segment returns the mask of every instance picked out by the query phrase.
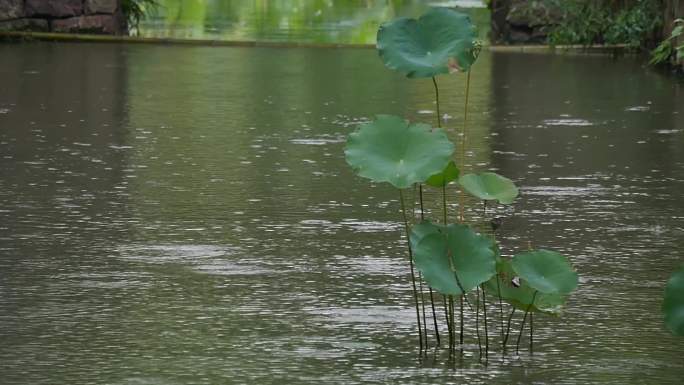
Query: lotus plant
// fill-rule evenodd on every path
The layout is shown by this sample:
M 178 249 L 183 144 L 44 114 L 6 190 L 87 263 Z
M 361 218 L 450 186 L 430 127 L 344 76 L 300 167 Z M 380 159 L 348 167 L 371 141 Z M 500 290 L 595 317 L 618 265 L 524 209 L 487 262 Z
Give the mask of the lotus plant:
M 404 228 L 407 240 L 408 258 L 416 315 L 420 350 L 429 347 L 424 302 L 421 313 L 419 290 L 424 279 L 430 290 L 436 341 L 439 346 L 439 330 L 432 291 L 443 295 L 444 314 L 449 334 L 449 350 L 452 354 L 456 348 L 455 298 L 459 299 L 460 324 L 459 341 L 462 351 L 464 344 L 464 306 L 473 307 L 468 297 L 475 290 L 476 329 L 482 358 L 479 324 L 480 301 L 484 318 L 485 358 L 490 350 L 486 304 L 486 292 L 495 293 L 499 301 L 502 347 L 505 352 L 512 318 L 516 309 L 525 311 L 516 347 L 518 351 L 528 314 L 530 321 L 530 351 L 533 339 L 533 313 L 558 314 L 568 296 L 577 287 L 578 277 L 567 258 L 555 252 L 546 250 L 531 250 L 509 258 L 502 255 L 494 237 L 478 233 L 465 216 L 465 194 L 469 194 L 483 202 L 495 201 L 501 204 L 512 204 L 518 195 L 518 189 L 511 180 L 492 172 L 464 173 L 467 144 L 467 115 L 470 71 L 478 56 L 480 47 L 475 29 L 467 16 L 447 8 L 432 8 L 418 19 L 400 18 L 382 25 L 378 30 L 377 47 L 380 57 L 388 68 L 399 71 L 411 79 L 430 78 L 435 89 L 436 127 L 423 123 L 411 123 L 399 117 L 379 114 L 373 121 L 363 124 L 348 137 L 345 152 L 346 160 L 359 176 L 378 182 L 386 182 L 398 190 Z M 456 161 L 455 146 L 442 128 L 437 76 L 465 72 L 466 95 L 464 107 L 459 166 Z M 441 189 L 443 211 L 440 224 L 424 218 L 422 184 Z M 414 225 L 407 214 L 404 190 L 417 186 L 420 190 L 421 218 Z M 459 186 L 459 215 L 456 223 L 448 223 L 447 189 L 452 182 Z M 505 328 L 503 300 L 512 308 Z

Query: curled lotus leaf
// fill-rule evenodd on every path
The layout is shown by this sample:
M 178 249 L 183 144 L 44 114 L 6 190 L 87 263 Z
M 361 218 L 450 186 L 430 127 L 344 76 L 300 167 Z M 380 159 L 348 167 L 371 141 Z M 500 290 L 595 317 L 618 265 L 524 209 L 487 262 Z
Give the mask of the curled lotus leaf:
M 452 160 L 447 165 L 441 172 L 431 176 L 426 180 L 426 184 L 433 187 L 443 187 L 447 185 L 451 182 L 458 179 L 460 171 Z
M 517 276 L 511 265 L 511 259 L 499 258 L 496 266 L 497 274 L 485 283 L 485 289 L 494 295 L 500 295 L 502 299 L 514 307 L 521 310 L 541 313 L 553 315 L 559 315 L 565 304 L 567 296 L 556 294 L 544 294 L 539 292 L 535 295 L 536 290 L 529 285 L 526 281 Z
M 429 285 L 440 293 L 448 295 L 460 295 L 471 290 L 480 284 L 490 279 L 496 273 L 496 256 L 492 240 L 473 231 L 470 227 L 460 224 L 454 224 L 446 226 L 435 225 L 429 222 L 424 222 L 419 225 L 415 226 L 410 235 L 412 245 L 414 245 L 413 254 L 416 265 Z
M 458 183 L 470 194 L 482 200 L 496 200 L 503 204 L 511 204 L 518 195 L 518 189 L 511 180 L 493 172 L 484 172 L 477 174 L 467 174 L 460 177 Z
M 513 271 L 532 288 L 543 294 L 558 294 L 563 295 L 568 294 L 576 288 L 578 283 L 578 276 L 570 263 L 566 257 L 556 252 L 545 250 L 537 250 L 518 254 L 512 259 L 511 264 Z
M 397 116 L 385 115 L 378 115 L 374 121 L 360 125 L 358 130 L 349 135 L 345 151 L 346 161 L 356 172 L 359 176 L 370 179 L 376 182 L 387 182 L 400 189 L 409 187 L 415 183 L 422 183 L 429 177 L 443 170 L 449 161 L 454 150 L 454 145 L 447 137 L 444 130 L 420 123 L 412 124 Z
M 684 268 L 682 268 L 673 274 L 666 285 L 664 300 L 662 307 L 665 319 L 665 324 L 672 334 L 680 336 L 684 336 Z
M 405 73 L 407 77 L 413 78 L 432 77 L 443 74 L 461 71 L 467 72 L 477 57 L 480 48 L 476 42 L 477 32 L 469 17 L 452 9 L 436 7 L 429 10 L 418 19 L 408 18 L 399 18 L 381 25 L 377 35 L 377 49 L 382 60 L 387 67 Z

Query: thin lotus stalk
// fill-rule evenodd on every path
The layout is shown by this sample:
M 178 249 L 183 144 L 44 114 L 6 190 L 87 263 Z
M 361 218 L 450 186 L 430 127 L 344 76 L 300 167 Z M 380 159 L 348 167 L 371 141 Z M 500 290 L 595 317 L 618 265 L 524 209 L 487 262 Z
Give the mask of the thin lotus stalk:
M 438 325 L 434 298 L 433 291 L 431 287 L 427 287 L 429 288 L 429 292 L 432 311 L 434 328 L 435 332 L 435 335 L 437 346 L 440 346 L 441 343 L 440 338 L 439 329 Z
M 471 71 L 468 70 L 466 80 L 465 101 L 464 112 L 464 116 L 461 146 L 461 167 L 464 172 L 465 170 L 466 155 L 467 143 L 467 125 L 468 105 L 469 97 L 470 79 Z M 465 221 L 465 193 L 462 187 L 459 195 L 460 217 L 460 221 L 463 222 Z
M 400 200 L 405 229 L 407 240 L 406 238 L 408 249 L 410 270 L 411 274 L 412 286 L 415 305 L 416 314 L 417 318 L 417 326 L 419 337 L 419 347 L 422 352 L 423 349 L 423 339 L 421 327 L 421 320 L 418 299 L 418 295 L 416 285 L 416 281 L 414 265 L 412 252 L 410 244 L 410 235 L 408 221 L 407 217 L 403 194 L 401 189 L 399 189 Z
M 419 270 L 418 274 L 419 290 L 423 326 L 423 330 L 424 346 L 426 350 L 428 347 L 428 335 L 426 317 L 425 304 L 425 300 L 423 286 L 423 282 L 422 275 Z
M 526 309 L 521 326 L 520 332 L 516 343 L 516 354 L 520 353 L 519 352 L 519 347 L 525 324 L 527 316 L 531 309 L 534 303 L 537 294 L 536 290 L 533 295 L 531 303 L 530 303 Z
M 451 327 L 454 332 L 455 330 L 455 313 L 454 309 L 455 307 L 454 300 L 452 295 L 449 296 L 450 308 L 450 317 L 452 326 Z M 452 355 L 455 350 L 455 332 L 453 335 L 452 333 L 451 349 Z
M 480 332 L 479 319 L 480 309 L 480 292 L 479 287 L 476 287 L 476 332 L 478 344 L 479 353 L 480 359 L 482 356 L 482 346 Z
M 507 328 L 503 342 L 503 352 L 505 353 L 506 352 L 508 337 L 509 339 L 511 326 L 512 319 L 516 311 L 516 308 L 513 308 L 508 318 L 507 324 Z
M 433 75 L 432 79 L 435 91 L 436 108 L 437 122 L 438 127 L 441 128 L 442 126 L 442 120 L 440 112 L 439 91 L 436 79 Z
M 464 297 L 465 293 L 460 296 L 460 333 L 459 340 L 461 347 L 461 349 L 463 349 L 464 337 Z
M 488 330 L 488 321 L 486 307 L 486 295 L 485 290 L 483 285 L 481 288 L 482 292 L 483 314 L 484 322 L 485 344 L 485 357 L 487 360 L 488 356 L 489 347 Z
M 500 278 L 497 272 L 496 278 L 497 288 L 497 292 L 499 304 L 500 316 L 501 326 L 500 330 L 502 343 L 503 343 L 502 349 L 506 350 L 505 349 L 504 334 L 504 318 L 503 303 L 501 295 L 500 282 Z
M 533 317 L 534 313 L 530 313 L 530 344 L 529 348 L 530 350 L 530 354 L 533 354 L 533 334 L 534 328 Z
M 434 300 L 434 296 L 432 288 L 428 285 L 431 306 L 436 340 L 438 346 L 441 344 L 438 325 L 436 313 Z M 420 209 L 420 213 L 421 223 L 424 219 L 424 205 L 422 184 L 419 184 L 419 193 Z M 425 329 L 425 333 L 426 345 L 427 347 L 427 324 L 425 320 L 425 312 L 423 308 L 423 318 Z M 421 297 L 422 295 L 422 279 L 421 281 Z
M 448 332 L 448 338 L 449 348 L 451 348 L 451 346 L 453 339 L 453 332 L 452 325 L 450 320 L 449 305 L 448 307 L 447 297 L 446 295 L 442 295 L 444 311 L 447 326 Z

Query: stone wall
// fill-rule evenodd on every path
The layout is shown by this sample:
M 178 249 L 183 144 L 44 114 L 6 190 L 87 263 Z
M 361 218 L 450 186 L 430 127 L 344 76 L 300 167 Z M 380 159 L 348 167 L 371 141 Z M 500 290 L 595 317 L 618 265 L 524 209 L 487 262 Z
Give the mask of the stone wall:
M 493 43 L 516 44 L 545 43 L 551 27 L 559 22 L 563 16 L 560 10 L 549 5 L 549 3 L 544 1 L 526 0 L 491 0 L 489 4 L 491 11 L 491 39 Z
M 72 33 L 87 33 L 120 35 L 126 31 L 126 24 L 121 9 L 121 0 L 0 0 L 0 31 L 26 31 Z

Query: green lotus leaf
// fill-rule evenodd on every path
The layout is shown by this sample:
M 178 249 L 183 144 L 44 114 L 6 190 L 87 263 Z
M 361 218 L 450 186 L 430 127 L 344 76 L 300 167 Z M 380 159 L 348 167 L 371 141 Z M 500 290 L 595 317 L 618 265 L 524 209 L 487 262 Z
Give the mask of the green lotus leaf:
M 410 237 L 410 245 L 414 251 L 418 245 L 423 238 L 428 235 L 435 233 L 441 233 L 442 228 L 426 220 L 420 223 L 415 225 L 411 228 Z
M 377 35 L 377 49 L 382 60 L 387 67 L 405 73 L 407 77 L 415 78 L 428 77 L 459 71 L 468 71 L 477 57 L 476 39 L 477 33 L 468 16 L 447 8 L 431 8 L 418 19 L 406 18 L 399 18 L 381 25 Z
M 684 336 L 684 267 L 671 276 L 666 286 L 664 300 L 662 308 L 665 318 L 665 323 L 668 329 L 675 335 Z
M 496 272 L 496 257 L 493 248 L 493 241 L 475 232 L 468 225 L 454 224 L 444 227 L 425 222 L 423 224 L 415 226 L 410 236 L 414 245 L 413 254 L 416 265 L 429 285 L 440 293 L 448 295 L 460 295 L 471 290 L 480 284 L 490 279 Z
M 453 161 L 450 161 L 445 168 L 441 172 L 431 176 L 427 179 L 425 183 L 433 187 L 442 187 L 459 178 L 460 171 L 457 167 Z
M 496 200 L 503 204 L 511 204 L 518 195 L 518 189 L 511 180 L 495 173 L 489 172 L 484 172 L 479 174 L 467 174 L 460 177 L 458 183 L 470 194 L 482 200 Z
M 534 289 L 544 294 L 568 294 L 576 288 L 578 283 L 578 276 L 565 256 L 555 252 L 546 250 L 537 250 L 516 255 L 512 260 L 511 265 L 514 271 L 521 279 L 525 281 Z
M 541 313 L 553 315 L 557 315 L 561 312 L 567 297 L 563 295 L 555 294 L 545 294 L 537 292 L 535 297 L 535 290 L 524 280 L 519 278 L 512 268 L 510 259 L 498 258 L 496 268 L 497 274 L 485 283 L 485 289 L 495 297 L 500 293 L 502 299 L 516 308 L 521 310 Z M 516 284 L 513 282 L 517 278 Z
M 448 139 L 443 129 L 433 128 L 426 124 L 411 124 L 399 117 L 388 115 L 378 115 L 374 121 L 360 125 L 358 130 L 349 135 L 345 151 L 347 163 L 356 171 L 359 176 L 378 182 L 388 182 L 398 188 L 406 188 L 415 183 L 422 183 L 429 177 L 443 170 L 449 161 L 454 150 L 454 145 Z

